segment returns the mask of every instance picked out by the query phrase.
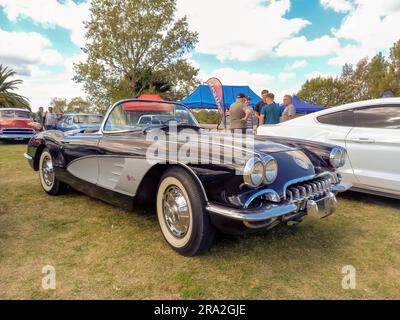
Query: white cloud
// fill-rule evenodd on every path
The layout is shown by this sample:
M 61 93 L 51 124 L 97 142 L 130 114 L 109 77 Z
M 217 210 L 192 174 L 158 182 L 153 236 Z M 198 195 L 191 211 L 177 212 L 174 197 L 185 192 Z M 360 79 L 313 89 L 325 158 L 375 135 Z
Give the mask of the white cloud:
M 283 16 L 290 10 L 290 0 L 272 0 L 267 3 L 256 0 L 235 0 L 233 4 L 232 0 L 205 0 L 199 1 L 178 0 L 178 16 L 187 15 L 190 28 L 199 33 L 199 42 L 195 50 L 201 53 L 214 55 L 221 61 L 229 60 L 248 61 L 253 61 L 273 54 L 273 48 L 283 41 L 295 35 L 304 27 L 310 23 L 306 20 L 301 18 L 288 19 Z
M 287 40 L 280 44 L 276 50 L 276 54 L 279 56 L 300 57 L 303 56 L 325 56 L 337 51 L 340 47 L 339 41 L 335 38 L 326 35 L 319 38 L 313 40 L 309 40 L 304 36 L 297 37 Z
M 336 12 L 340 12 L 344 13 L 350 11 L 353 7 L 349 0 L 320 0 L 321 5 L 326 9 L 332 9 Z
M 11 32 L 5 31 L 0 28 L 0 60 L 5 64 L 13 68 L 22 75 L 29 75 L 33 70 L 32 68 L 37 64 L 45 64 L 50 66 L 62 63 L 63 59 L 61 54 L 56 50 L 53 49 L 51 43 L 47 38 L 40 34 L 35 32 Z
M 355 44 L 347 45 L 337 51 L 337 57 L 330 59 L 329 63 L 334 64 L 355 63 L 360 59 L 366 56 L 370 57 L 381 50 L 388 49 L 393 45 L 393 43 L 400 39 L 400 30 L 399 26 L 400 16 L 400 0 L 354 0 L 354 7 L 346 17 L 341 25 L 337 30 L 333 30 L 334 35 L 339 39 L 350 40 Z
M 263 89 L 267 89 L 270 83 L 274 78 L 273 76 L 265 73 L 252 73 L 248 71 L 244 70 L 236 70 L 232 68 L 221 68 L 215 70 L 210 74 L 201 74 L 200 77 L 203 82 L 207 81 L 211 77 L 215 77 L 219 78 L 224 85 L 239 85 L 250 86 L 255 92 L 259 94 Z
M 308 64 L 306 60 L 295 60 L 293 63 L 285 67 L 285 70 L 292 70 L 300 68 L 307 66 L 307 64 Z
M 11 21 L 15 21 L 19 19 L 30 18 L 34 22 L 46 28 L 57 26 L 67 29 L 71 31 L 71 40 L 78 46 L 83 46 L 84 42 L 84 35 L 85 31 L 82 22 L 88 20 L 90 16 L 89 6 L 89 2 L 85 2 L 78 4 L 71 0 L 65 0 L 62 3 L 56 0 L 37 0 L 33 1 L 21 0 L 0 0 L 0 6 L 3 6 L 8 19 Z
M 331 78 L 329 77 L 335 78 L 339 75 L 331 73 L 326 73 L 318 71 L 313 71 L 313 72 L 306 74 L 306 79 L 309 80 L 315 78 Z
M 24 76 L 20 77 L 24 82 L 19 87 L 19 92 L 30 99 L 30 102 L 33 110 L 37 110 L 39 106 L 47 107 L 53 97 L 60 97 L 70 99 L 74 97 L 83 97 L 85 96 L 82 85 L 76 83 L 72 80 L 73 74 L 73 63 L 83 60 L 85 55 L 80 54 L 64 60 L 63 64 L 64 66 L 64 72 L 58 73 L 54 73 L 39 69 L 36 67 L 33 68 L 34 72 L 28 77 Z
M 344 47 L 339 49 L 336 56 L 328 60 L 328 63 L 332 65 L 338 65 L 342 66 L 347 63 L 355 64 L 362 59 L 366 57 L 370 57 L 374 55 L 375 54 L 375 50 L 368 48 L 358 46 L 354 45 L 348 45 Z
M 280 73 L 278 78 L 279 78 L 280 81 L 284 82 L 295 77 L 296 75 L 293 73 L 287 73 L 281 72 L 283 73 Z

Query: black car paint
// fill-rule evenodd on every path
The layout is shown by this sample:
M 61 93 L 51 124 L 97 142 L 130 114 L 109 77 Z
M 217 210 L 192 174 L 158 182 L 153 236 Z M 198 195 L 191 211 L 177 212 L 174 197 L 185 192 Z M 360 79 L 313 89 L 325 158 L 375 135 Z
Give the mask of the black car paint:
M 283 198 L 285 183 L 294 179 L 310 176 L 326 171 L 335 171 L 329 162 L 329 155 L 334 146 L 320 143 L 286 138 L 255 137 L 255 146 L 254 153 L 247 151 L 243 152 L 242 157 L 238 163 L 227 165 L 222 164 L 164 163 L 153 166 L 146 174 L 142 181 L 134 198 L 106 189 L 79 179 L 68 172 L 67 167 L 73 161 L 84 157 L 97 156 L 117 156 L 141 158 L 146 162 L 146 152 L 151 142 L 146 140 L 145 135 L 149 133 L 144 131 L 118 133 L 84 132 L 65 133 L 58 131 L 48 131 L 40 133 L 29 141 L 27 153 L 33 157 L 29 162 L 34 170 L 38 170 L 38 161 L 43 148 L 48 148 L 53 158 L 53 165 L 57 178 L 74 188 L 91 196 L 121 207 L 131 210 L 135 205 L 139 206 L 145 203 L 154 204 L 159 180 L 163 172 L 172 165 L 182 165 L 200 182 L 208 202 L 221 204 L 233 208 L 241 208 L 248 198 L 263 189 L 273 189 Z M 242 176 L 236 174 L 236 169 L 242 169 L 246 160 L 255 154 L 261 157 L 270 153 L 277 160 L 279 167 L 278 177 L 273 184 L 253 189 L 244 185 Z M 245 229 L 243 223 L 212 215 L 212 222 L 219 228 L 229 233 L 236 233 Z M 313 165 L 307 169 L 294 164 L 292 152 L 301 151 L 308 157 Z M 167 131 L 166 140 L 171 136 Z M 185 143 L 180 140 L 178 144 Z

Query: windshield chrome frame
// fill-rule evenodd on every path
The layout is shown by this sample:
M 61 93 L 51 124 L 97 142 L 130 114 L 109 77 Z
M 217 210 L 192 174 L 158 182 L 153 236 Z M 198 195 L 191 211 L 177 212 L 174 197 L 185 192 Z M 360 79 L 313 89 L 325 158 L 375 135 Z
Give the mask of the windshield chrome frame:
M 171 101 L 158 100 L 138 99 L 125 99 L 117 102 L 110 107 L 106 113 L 100 128 L 100 131 L 102 134 L 125 133 L 134 131 L 132 129 L 128 130 L 123 130 L 109 131 L 105 130 L 105 126 L 108 120 L 111 113 L 115 108 L 124 103 L 129 102 L 139 102 L 160 103 L 166 103 L 171 104 L 185 108 L 191 115 L 196 125 L 200 128 L 200 126 L 196 119 L 188 107 L 180 103 Z

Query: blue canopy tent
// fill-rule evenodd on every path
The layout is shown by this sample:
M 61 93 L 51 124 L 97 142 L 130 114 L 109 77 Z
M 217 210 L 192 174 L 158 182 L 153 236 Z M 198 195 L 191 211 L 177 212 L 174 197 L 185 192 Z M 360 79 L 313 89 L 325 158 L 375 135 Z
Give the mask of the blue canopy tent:
M 217 109 L 215 101 L 208 86 L 209 85 L 200 85 L 192 94 L 180 102 L 188 107 L 192 109 Z M 251 106 L 253 107 L 262 99 L 248 86 L 238 86 L 224 85 L 223 87 L 225 107 L 229 109 L 230 105 L 235 101 L 238 93 L 242 93 L 251 97 Z M 297 113 L 301 113 L 306 114 L 316 112 L 326 108 L 318 106 L 300 100 L 297 96 L 293 96 L 292 102 L 296 109 Z M 280 106 L 283 108 L 283 105 Z
M 200 85 L 192 94 L 180 102 L 190 108 L 195 109 L 217 109 L 215 101 L 208 86 L 209 85 Z M 234 86 L 224 85 L 223 88 L 225 108 L 229 109 L 230 105 L 235 101 L 238 93 L 242 93 L 246 95 L 251 97 L 251 106 L 253 107 L 257 102 L 261 101 L 261 98 L 251 90 L 249 86 Z
M 307 114 L 323 110 L 326 108 L 311 104 L 301 100 L 296 96 L 294 95 L 292 99 L 292 103 L 295 107 L 296 108 L 296 112 L 299 113 Z

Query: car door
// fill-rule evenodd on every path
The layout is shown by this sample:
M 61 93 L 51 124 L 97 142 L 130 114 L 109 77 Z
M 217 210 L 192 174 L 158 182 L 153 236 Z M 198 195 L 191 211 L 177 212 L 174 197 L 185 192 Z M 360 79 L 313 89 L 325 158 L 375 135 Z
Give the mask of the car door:
M 346 142 L 349 153 L 356 177 L 360 184 L 365 187 L 379 191 L 387 192 L 396 191 L 400 193 L 400 105 L 378 105 L 356 108 L 353 110 L 354 114 L 354 127 L 347 137 Z
M 99 149 L 103 156 L 98 158 L 99 174 L 97 185 L 103 188 L 130 196 L 134 196 L 139 185 L 142 179 L 152 165 L 146 159 L 146 152 L 151 142 L 146 140 L 144 133 L 139 129 L 137 133 L 130 132 L 126 132 L 123 128 L 129 125 L 129 117 L 120 104 L 113 109 L 108 118 L 103 129 L 103 134 L 99 142 Z
M 349 109 L 325 114 L 316 118 L 318 124 L 316 125 L 310 126 L 309 131 L 313 130 L 315 133 L 312 137 L 308 137 L 308 139 L 332 144 L 341 146 L 347 149 L 348 155 L 345 166 L 339 169 L 345 181 L 353 184 L 357 182 L 357 179 L 354 173 L 352 159 L 352 152 L 347 144 L 346 140 L 354 125 L 354 117 L 352 109 Z
M 70 135 L 65 135 L 62 142 L 63 144 L 61 148 L 62 153 L 62 157 L 68 172 L 77 178 L 93 184 L 96 184 L 98 180 L 98 158 L 100 155 L 100 151 L 98 146 L 101 135 L 98 131 L 97 133 L 81 133 Z

